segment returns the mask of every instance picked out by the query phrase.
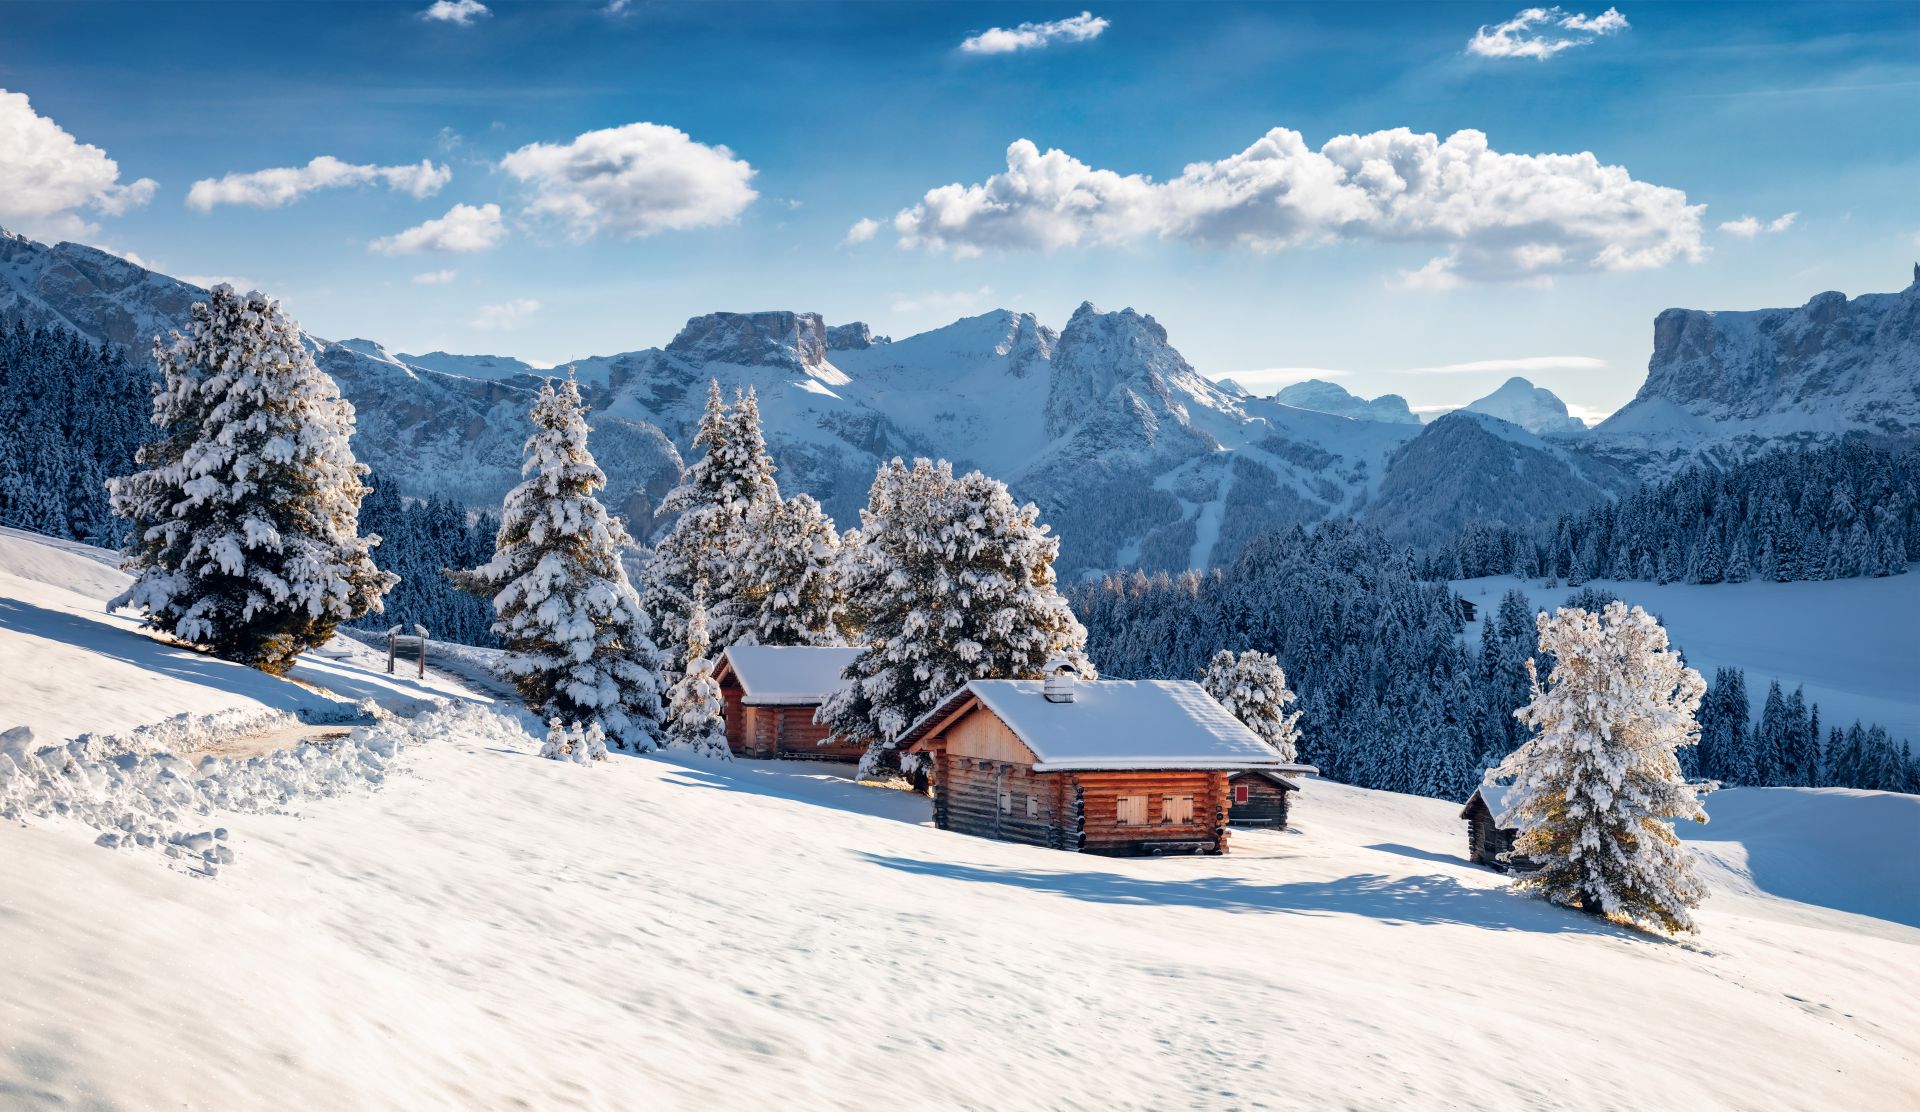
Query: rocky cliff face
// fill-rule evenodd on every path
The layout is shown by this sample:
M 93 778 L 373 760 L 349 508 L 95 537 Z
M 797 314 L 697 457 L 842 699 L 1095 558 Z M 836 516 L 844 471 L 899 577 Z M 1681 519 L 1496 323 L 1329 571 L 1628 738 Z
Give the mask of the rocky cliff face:
M 99 340 L 127 347 L 143 358 L 155 336 L 163 336 L 187 318 L 191 302 L 204 293 L 198 288 L 152 272 L 116 256 L 79 244 L 63 243 L 50 247 L 0 229 L 0 313 L 36 324 L 58 324 Z
M 1633 401 L 1598 428 L 1605 437 L 1652 442 L 1684 431 L 1695 445 L 1756 448 L 1784 439 L 1828 436 L 1856 429 L 1905 434 L 1920 429 L 1920 271 L 1914 284 L 1900 293 L 1863 295 L 1850 299 L 1838 292 L 1820 293 L 1800 307 L 1728 313 L 1671 308 L 1657 316 L 1648 377 Z

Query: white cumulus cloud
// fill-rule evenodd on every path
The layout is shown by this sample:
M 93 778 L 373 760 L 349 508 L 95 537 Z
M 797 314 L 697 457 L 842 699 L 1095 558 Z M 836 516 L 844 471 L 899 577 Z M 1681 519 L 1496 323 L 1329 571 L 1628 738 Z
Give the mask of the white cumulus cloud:
M 1762 221 L 1748 214 L 1737 220 L 1723 222 L 1718 226 L 1720 231 L 1743 238 L 1752 239 L 1763 233 L 1772 234 L 1782 232 L 1793 226 L 1798 216 L 1798 212 L 1788 212 L 1770 221 Z
M 457 276 L 457 272 L 451 268 L 415 274 L 411 279 L 412 283 L 418 285 L 442 285 L 452 283 Z
M 1022 23 L 1012 29 L 995 27 L 966 38 L 960 45 L 961 52 L 975 54 L 1000 54 L 1047 47 L 1057 42 L 1067 43 L 1087 41 L 1097 37 L 1110 26 L 1109 21 L 1084 11 L 1077 16 L 1056 21 Z
M 478 207 L 456 203 L 445 216 L 431 220 L 393 235 L 374 240 L 368 247 L 372 252 L 389 255 L 402 255 L 426 252 L 469 253 L 491 249 L 508 235 L 498 204 L 489 203 Z
M 1598 37 L 1630 29 L 1629 23 L 1617 9 L 1611 7 L 1597 16 L 1566 12 L 1557 7 L 1524 9 L 1505 22 L 1480 27 L 1466 47 L 1471 54 L 1493 58 L 1528 58 L 1544 61 L 1568 49 L 1593 43 Z
M 528 298 L 521 298 L 509 302 L 482 306 L 474 319 L 469 322 L 472 327 L 485 330 L 505 330 L 518 327 L 541 308 L 539 301 Z
M 577 242 L 603 233 L 632 239 L 666 231 L 724 224 L 737 218 L 758 196 L 749 183 L 756 171 L 724 146 L 701 144 L 676 128 L 644 122 L 587 132 L 564 144 L 534 143 L 506 155 L 500 168 L 534 190 L 526 213 L 557 222 Z
M 150 201 L 157 187 L 152 179 L 143 178 L 121 184 L 118 164 L 100 148 L 79 142 L 51 119 L 37 114 L 26 95 L 0 89 L 0 226 L 41 239 L 77 238 L 93 234 L 98 227 L 79 214 L 81 209 L 116 216 Z
M 1705 206 L 1689 205 L 1682 191 L 1635 180 L 1624 167 L 1604 165 L 1592 154 L 1509 154 L 1493 151 L 1480 131 L 1462 130 L 1444 140 L 1405 128 L 1333 138 L 1316 151 L 1296 131 L 1276 127 L 1248 149 L 1218 161 L 1193 163 L 1168 182 L 1089 166 L 1058 150 L 1041 151 L 1025 138 L 1008 147 L 1006 170 L 978 184 L 948 184 L 931 190 L 892 221 L 902 245 L 969 256 L 989 249 L 1050 251 L 1069 247 L 1122 245 L 1152 238 L 1268 252 L 1341 241 L 1443 245 L 1447 252 L 1405 277 L 1410 284 L 1443 286 L 1468 281 L 1547 281 L 1555 274 L 1644 269 L 1702 257 L 1700 215 Z
M 432 5 L 420 13 L 422 19 L 433 21 L 447 22 L 462 26 L 470 25 L 478 18 L 490 15 L 490 10 L 486 5 L 475 0 L 436 0 Z
M 854 245 L 867 242 L 874 238 L 881 228 L 880 222 L 870 218 L 861 218 L 850 227 L 843 240 L 844 245 Z
M 196 180 L 188 190 L 187 205 L 204 212 L 222 203 L 267 208 L 286 206 L 317 190 L 363 185 L 382 180 L 389 189 L 421 199 L 435 194 L 451 180 L 451 168 L 424 160 L 417 164 L 386 166 L 349 163 L 330 155 L 320 155 L 302 167 L 281 167 L 243 173 L 229 173 L 221 178 Z

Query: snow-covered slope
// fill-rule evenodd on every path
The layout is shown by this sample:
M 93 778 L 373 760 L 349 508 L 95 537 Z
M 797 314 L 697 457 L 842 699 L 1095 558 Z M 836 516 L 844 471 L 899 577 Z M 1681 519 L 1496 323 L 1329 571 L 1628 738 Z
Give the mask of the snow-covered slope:
M 210 882 L 159 868 L 150 856 L 96 849 L 88 832 L 55 824 L 0 828 L 0 951 L 8 954 L 9 990 L 0 996 L 0 1088 L 46 1103 L 136 1107 L 732 1107 L 766 1092 L 803 1107 L 1263 1107 L 1300 1103 L 1348 1108 L 1905 1107 L 1920 1037 L 1910 1018 L 1919 941 L 1908 859 L 1847 848 L 1818 891 L 1795 879 L 1833 860 L 1763 821 L 1734 824 L 1711 844 L 1713 885 L 1698 943 L 1660 943 L 1503 891 L 1503 878 L 1463 862 L 1464 828 L 1451 804 L 1308 781 L 1294 804 L 1295 831 L 1238 833 L 1227 857 L 1105 861 L 932 830 L 922 797 L 854 786 L 820 765 L 620 758 L 592 769 L 534 759 L 532 739 L 494 731 L 450 732 L 406 754 L 381 790 L 307 804 L 301 816 L 221 815 L 239 860 Z M 1920 813 L 1896 805 L 1842 824 L 1884 846 L 1914 843 Z M 1787 902 L 1768 883 L 1819 903 Z
M 1589 583 L 1659 616 L 1689 665 L 1710 678 L 1717 667 L 1743 667 L 1756 715 L 1769 683 L 1777 679 L 1789 690 L 1804 683 L 1808 701 L 1819 705 L 1824 725 L 1846 725 L 1857 719 L 1886 726 L 1894 738 L 1920 741 L 1920 623 L 1920 574 L 1825 581 L 1696 585 L 1596 580 Z M 1454 590 L 1477 605 L 1480 620 L 1495 611 L 1504 592 L 1518 587 L 1536 609 L 1550 609 L 1562 603 L 1572 590 L 1502 576 L 1456 581 Z
M 1612 451 L 1678 464 L 1701 453 L 1747 455 L 1783 441 L 1822 438 L 1855 429 L 1909 435 L 1920 428 L 1920 266 L 1913 285 L 1898 293 L 1862 295 L 1851 299 L 1838 292 L 1819 293 L 1801 307 L 1738 312 L 1669 309 L 1657 317 L 1648 377 L 1634 399 L 1595 430 Z
M 1360 398 L 1337 384 L 1319 379 L 1310 379 L 1286 386 L 1273 395 L 1273 400 L 1286 405 L 1363 420 L 1383 421 L 1406 424 L 1418 424 L 1419 420 L 1401 395 L 1385 394 L 1372 399 Z
M 184 324 L 192 302 L 205 294 L 198 288 L 155 273 L 126 260 L 91 247 L 67 242 L 50 247 L 0 228 L 0 315 L 66 327 L 93 338 L 131 348 L 142 357 L 154 338 Z
M 1492 416 L 1519 426 L 1534 434 L 1544 436 L 1579 436 L 1589 431 L 1585 423 L 1570 415 L 1563 401 L 1550 391 L 1533 385 L 1527 379 L 1517 376 L 1511 378 L 1494 392 L 1463 407 L 1467 410 Z
M 422 355 L 400 354 L 395 358 L 408 366 L 471 378 L 486 379 L 500 379 L 539 374 L 538 369 L 523 361 L 509 356 L 489 355 L 455 355 L 440 350 Z

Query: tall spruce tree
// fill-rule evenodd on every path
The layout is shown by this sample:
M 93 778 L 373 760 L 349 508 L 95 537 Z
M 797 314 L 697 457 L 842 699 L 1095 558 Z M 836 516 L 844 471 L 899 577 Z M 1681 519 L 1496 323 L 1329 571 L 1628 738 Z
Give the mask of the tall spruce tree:
M 1270 746 L 1282 761 L 1291 762 L 1297 759 L 1299 711 L 1287 712 L 1287 706 L 1295 701 L 1295 694 L 1288 688 L 1285 673 L 1275 656 L 1255 650 L 1247 650 L 1237 655 L 1224 649 L 1214 654 L 1202 676 L 1201 686 L 1231 713 Z
M 846 673 L 850 682 L 822 705 L 816 717 L 835 737 L 868 742 L 862 774 L 880 775 L 902 767 L 894 742 L 905 728 L 966 681 L 976 678 L 1039 678 L 1050 659 L 1064 658 L 1091 678 L 1094 670 L 1083 654 L 1087 634 L 1056 587 L 1053 565 L 1060 542 L 1039 520 L 1036 506 L 1016 504 L 1003 484 L 974 471 L 956 478 L 949 463 L 918 459 L 910 467 L 897 458 L 879 467 L 848 564 L 849 602 L 864 624 L 864 648 Z
M 1538 618 L 1541 650 L 1556 661 L 1545 685 L 1534 669 L 1534 699 L 1517 713 L 1536 733 L 1497 770 L 1515 780 L 1504 817 L 1519 827 L 1513 852 L 1538 862 L 1537 870 L 1516 877 L 1515 885 L 1562 904 L 1619 917 L 1673 933 L 1692 930 L 1690 911 L 1706 894 L 1693 872 L 1691 854 L 1672 831 L 1672 820 L 1707 821 L 1696 794 L 1682 779 L 1675 750 L 1697 740 L 1696 712 L 1705 686 L 1669 647 L 1665 630 L 1644 610 L 1615 601 L 1600 614 L 1568 608 Z
M 657 649 L 649 637 L 649 622 L 620 562 L 620 549 L 632 541 L 595 495 L 607 481 L 589 451 L 585 404 L 571 376 L 557 386 L 550 380 L 541 388 L 530 414 L 535 430 L 525 444 L 524 481 L 507 494 L 491 561 L 453 576 L 463 588 L 492 598 L 497 617 L 492 630 L 506 649 L 504 668 L 529 706 L 542 715 L 583 730 L 596 723 L 620 747 L 641 752 L 655 748 L 661 714 Z
M 832 521 L 813 497 L 802 494 L 783 500 L 757 501 L 744 519 L 748 536 L 754 541 L 738 556 L 735 605 L 741 635 L 763 645 L 843 645 L 849 631 L 841 573 L 841 541 Z
M 731 759 L 731 750 L 725 734 L 722 691 L 714 675 L 714 663 L 709 654 L 711 646 L 707 633 L 704 586 L 696 584 L 687 629 L 688 646 L 680 677 L 669 692 L 667 730 L 670 747 L 710 758 Z
M 725 405 L 717 380 L 711 380 L 705 409 L 691 447 L 700 453 L 683 473 L 680 483 L 662 499 L 657 515 L 677 516 L 645 567 L 642 598 L 662 647 L 675 671 L 686 658 L 688 621 L 695 584 L 704 584 L 707 600 L 707 622 L 712 644 L 721 651 L 749 633 L 756 617 L 753 584 L 746 576 L 748 554 L 759 546 L 747 520 L 780 500 L 774 466 L 759 426 L 757 400 L 751 392 L 737 393 L 734 406 Z
M 337 625 L 376 610 L 398 578 L 376 568 L 370 551 L 379 538 L 360 536 L 358 518 L 367 469 L 351 453 L 355 411 L 317 367 L 279 303 L 256 291 L 242 296 L 223 283 L 193 307 L 188 331 L 154 347 L 163 380 L 154 394 L 152 421 L 163 437 L 139 450 L 139 472 L 110 482 L 112 510 L 133 526 L 123 565 L 137 580 L 110 605 L 142 608 L 148 625 L 265 671 L 283 673 L 303 651 L 328 641 Z

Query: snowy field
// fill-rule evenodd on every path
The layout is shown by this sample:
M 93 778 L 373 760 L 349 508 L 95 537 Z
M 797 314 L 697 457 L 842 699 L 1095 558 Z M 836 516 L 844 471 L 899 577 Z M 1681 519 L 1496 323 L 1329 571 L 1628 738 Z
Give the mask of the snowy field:
M 1778 679 L 1788 692 L 1804 683 L 1808 701 L 1819 705 L 1823 729 L 1855 721 L 1885 725 L 1895 740 L 1908 739 L 1920 746 L 1920 567 L 1903 576 L 1826 581 L 1697 585 L 1595 580 L 1586 585 L 1603 589 L 1660 617 L 1687 662 L 1711 682 L 1715 668 L 1742 667 L 1756 717 L 1771 681 Z M 1453 582 L 1454 591 L 1478 605 L 1480 621 L 1497 610 L 1501 596 L 1518 585 L 1537 609 L 1561 605 L 1574 588 L 1541 588 L 1538 580 L 1486 577 Z M 1478 643 L 1478 621 L 1470 626 L 1469 640 Z
M 1507 893 L 1500 876 L 1463 862 L 1464 829 L 1453 804 L 1309 781 L 1294 806 L 1297 830 L 1236 833 L 1231 856 L 1118 862 L 934 831 L 924 798 L 851 783 L 836 765 L 620 758 L 590 769 L 541 760 L 524 724 L 444 674 L 416 687 L 378 674 L 381 658 L 335 642 L 303 683 L 225 673 L 98 612 L 118 573 L 60 565 L 74 590 L 49 583 L 48 563 L 88 553 L 7 540 L 0 648 L 8 667 L 52 661 L 6 689 L 0 718 L 33 706 L 41 742 L 68 736 L 94 703 L 123 727 L 182 713 L 279 707 L 287 686 L 330 705 L 370 697 L 395 713 L 328 750 L 376 752 L 363 783 L 337 775 L 323 798 L 261 798 L 193 820 L 222 827 L 235 859 L 211 877 L 154 849 L 101 849 L 96 829 L 60 816 L 0 827 L 0 1107 L 45 1108 L 1078 1107 L 1903 1108 L 1920 1101 L 1920 869 L 1920 797 L 1832 790 L 1736 790 L 1709 797 L 1713 825 L 1687 830 L 1714 887 L 1695 940 L 1668 943 Z

